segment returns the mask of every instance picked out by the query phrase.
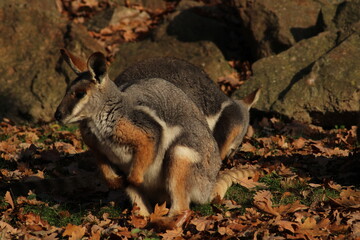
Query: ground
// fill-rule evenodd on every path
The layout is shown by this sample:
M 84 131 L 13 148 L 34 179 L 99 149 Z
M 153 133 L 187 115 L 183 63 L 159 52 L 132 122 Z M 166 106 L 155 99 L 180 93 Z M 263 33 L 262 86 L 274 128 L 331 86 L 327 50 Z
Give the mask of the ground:
M 96 171 L 94 160 L 83 143 L 76 126 L 65 127 L 54 123 L 40 126 L 18 126 L 5 118 L 0 124 L 0 177 L 1 181 L 0 218 L 1 239 L 100 239 L 174 239 L 212 238 L 219 239 L 227 239 L 235 235 L 238 239 L 358 239 L 360 235 L 359 229 L 360 203 L 359 181 L 356 176 L 359 171 L 359 144 L 356 140 L 356 127 L 335 126 L 330 130 L 294 122 L 283 122 L 278 119 L 264 117 L 254 122 L 252 130 L 235 156 L 224 163 L 223 169 L 234 167 L 258 169 L 256 174 L 249 178 L 237 179 L 238 184 L 229 189 L 224 200 L 219 200 L 207 205 L 196 205 L 182 215 L 171 219 L 164 217 L 168 210 L 165 205 L 160 204 L 149 218 L 136 216 L 137 206 L 131 206 L 122 191 L 110 191 L 102 182 Z M 32 179 L 36 184 L 30 185 Z M 28 188 L 36 189 L 28 192 Z

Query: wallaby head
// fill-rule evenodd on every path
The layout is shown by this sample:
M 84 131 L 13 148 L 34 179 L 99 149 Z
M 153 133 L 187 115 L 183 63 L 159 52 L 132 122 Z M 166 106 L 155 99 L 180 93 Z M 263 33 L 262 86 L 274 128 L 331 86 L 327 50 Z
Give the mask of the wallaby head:
M 71 68 L 77 75 L 76 79 L 70 83 L 62 100 L 55 113 L 55 119 L 64 123 L 74 123 L 91 117 L 96 107 L 100 106 L 105 93 L 106 84 L 111 81 L 108 78 L 106 61 L 105 56 L 99 52 L 92 54 L 89 58 L 86 64 L 81 60 L 63 49 L 62 48 L 61 53 L 64 59 L 69 65 Z

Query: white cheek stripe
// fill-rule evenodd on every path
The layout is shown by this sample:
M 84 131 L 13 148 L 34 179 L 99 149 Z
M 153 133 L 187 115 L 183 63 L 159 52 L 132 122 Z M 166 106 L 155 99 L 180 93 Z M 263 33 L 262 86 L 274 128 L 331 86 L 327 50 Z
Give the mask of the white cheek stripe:
M 87 104 L 88 101 L 87 101 L 89 97 L 86 94 L 86 96 L 78 101 L 74 108 L 73 108 L 71 116 L 75 117 L 79 114 L 80 114 L 83 109 L 85 104 Z
M 225 108 L 231 104 L 230 100 L 222 103 L 220 111 L 216 114 L 211 116 L 207 116 L 206 119 L 206 120 L 211 131 L 213 131 L 216 124 L 221 114 L 224 109 Z
M 86 94 L 86 96 L 78 101 L 72 110 L 71 114 L 66 117 L 63 121 L 65 123 L 73 123 L 81 120 L 84 118 L 83 114 L 84 116 L 83 110 L 85 105 L 88 103 L 88 98 L 89 98 Z

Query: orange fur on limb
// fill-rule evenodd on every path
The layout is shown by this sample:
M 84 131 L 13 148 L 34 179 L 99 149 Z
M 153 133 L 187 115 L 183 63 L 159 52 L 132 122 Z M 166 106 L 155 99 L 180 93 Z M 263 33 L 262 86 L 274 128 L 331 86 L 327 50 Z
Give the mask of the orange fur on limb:
M 107 184 L 110 189 L 119 189 L 123 187 L 124 187 L 124 181 L 123 177 L 118 175 L 108 163 L 104 161 L 100 154 L 96 153 L 97 162 L 100 170 Z
M 235 126 L 228 135 L 225 141 L 221 147 L 220 150 L 221 159 L 224 160 L 226 158 L 231 146 L 231 145 L 234 141 L 236 137 L 240 134 L 242 130 L 242 126 L 238 125 L 239 126 Z
M 115 131 L 115 135 L 119 138 L 119 142 L 130 145 L 134 148 L 134 153 L 132 162 L 132 166 L 128 178 L 129 182 L 135 185 L 140 185 L 144 179 L 144 175 L 149 167 L 153 163 L 155 156 L 155 143 L 152 136 L 147 133 L 142 129 L 136 126 L 126 119 L 120 119 L 117 124 Z
M 181 157 L 173 156 L 174 158 L 171 165 L 169 172 L 169 176 L 172 176 L 169 180 L 169 188 L 172 201 L 171 205 L 172 205 L 171 209 L 172 209 L 169 215 L 172 216 L 180 214 L 184 211 L 189 209 L 190 199 L 189 201 L 188 191 L 186 188 L 186 183 L 188 179 L 188 175 L 190 171 L 190 164 L 189 159 Z

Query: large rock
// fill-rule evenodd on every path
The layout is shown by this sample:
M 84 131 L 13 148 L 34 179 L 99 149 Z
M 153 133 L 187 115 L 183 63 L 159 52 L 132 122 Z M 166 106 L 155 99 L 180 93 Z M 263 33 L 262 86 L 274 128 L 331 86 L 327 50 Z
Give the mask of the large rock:
M 220 77 L 228 75 L 233 71 L 226 60 L 220 48 L 220 42 L 224 42 L 226 37 L 226 25 L 220 22 L 202 16 L 193 11 L 194 7 L 202 6 L 202 4 L 194 1 L 183 1 L 178 6 L 177 11 L 169 15 L 167 19 L 162 25 L 158 27 L 152 38 L 144 41 L 133 43 L 125 43 L 121 45 L 110 70 L 110 77 L 116 77 L 123 70 L 130 65 L 140 60 L 152 57 L 170 56 L 180 58 L 188 61 L 204 69 L 212 79 L 216 80 Z
M 321 5 L 318 1 L 308 0 L 273 0 L 253 1 L 250 5 L 247 1 L 237 0 L 237 10 L 240 18 L 243 32 L 247 37 L 253 50 L 253 56 L 256 59 L 276 54 L 287 49 L 300 40 L 314 36 L 323 30 L 323 26 L 320 18 Z
M 51 120 L 56 107 L 64 93 L 68 77 L 64 76 L 61 70 L 62 66 L 62 62 L 60 58 L 59 49 L 65 47 L 69 47 L 75 50 L 79 53 L 85 49 L 94 48 L 91 42 L 92 40 L 86 39 L 88 34 L 81 29 L 75 26 L 70 26 L 65 19 L 62 19 L 56 7 L 55 1 L 30 0 L 17 0 L 15 1 L 0 1 L 0 56 L 1 54 L 0 63 L 0 83 L 2 87 L 0 89 L 0 117 L 7 117 L 16 120 L 25 120 L 37 122 Z
M 350 18 L 349 12 L 355 12 L 358 7 L 354 7 L 358 1 L 332 0 L 273 0 L 252 1 L 236 0 L 233 3 L 227 2 L 227 4 L 235 8 L 241 21 L 240 22 L 241 29 L 252 49 L 252 55 L 255 60 L 282 52 L 302 40 L 315 36 L 323 31 L 332 29 Z M 339 24 L 333 20 L 340 14 L 346 15 L 338 20 Z M 349 24 L 348 20 L 345 24 Z
M 356 124 L 359 108 L 360 80 L 360 23 L 357 25 L 353 25 L 352 30 L 343 40 L 339 42 L 339 32 L 333 31 L 324 32 L 315 37 L 301 41 L 288 50 L 277 55 L 262 59 L 256 62 L 253 66 L 254 76 L 235 93 L 235 96 L 240 97 L 255 88 L 261 86 L 263 89 L 262 96 L 256 106 L 259 110 L 276 112 L 287 117 L 299 120 L 305 122 L 310 122 L 333 128 L 337 124 Z

